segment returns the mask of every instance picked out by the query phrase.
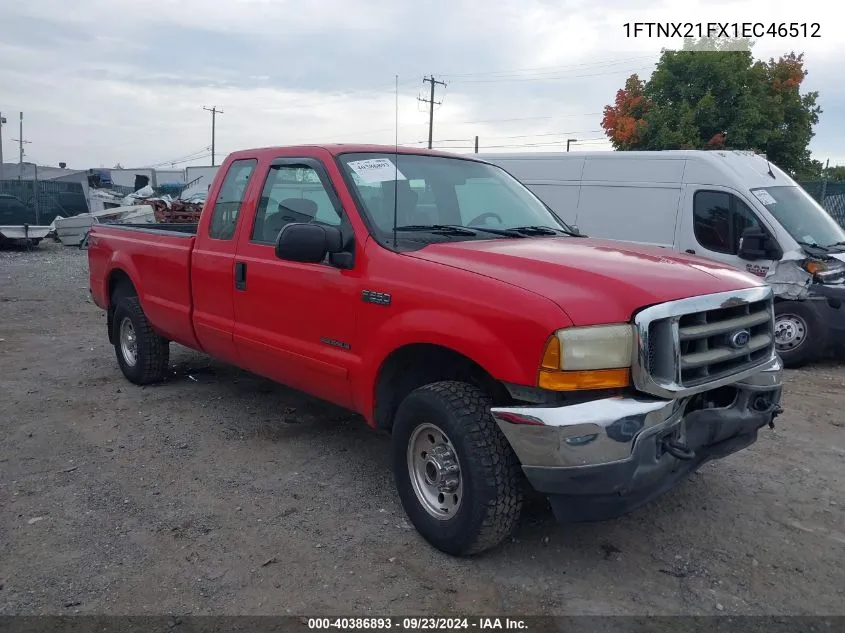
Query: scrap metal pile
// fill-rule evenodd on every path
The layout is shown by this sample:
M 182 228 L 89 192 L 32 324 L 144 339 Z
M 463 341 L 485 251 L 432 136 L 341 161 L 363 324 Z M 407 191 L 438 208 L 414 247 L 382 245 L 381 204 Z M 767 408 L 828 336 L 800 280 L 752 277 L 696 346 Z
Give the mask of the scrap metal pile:
M 171 200 L 167 197 L 153 199 L 139 200 L 139 202 L 152 206 L 156 223 L 172 223 L 185 224 L 198 223 L 203 206 L 201 203 L 188 202 L 181 200 Z

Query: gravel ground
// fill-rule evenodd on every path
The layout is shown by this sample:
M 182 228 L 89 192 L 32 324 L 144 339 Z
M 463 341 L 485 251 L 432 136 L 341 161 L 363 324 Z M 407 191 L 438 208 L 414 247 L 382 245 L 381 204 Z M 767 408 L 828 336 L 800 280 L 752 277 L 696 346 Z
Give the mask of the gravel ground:
M 392 485 L 389 438 L 369 430 L 357 416 L 174 345 L 171 381 L 143 389 L 124 381 L 105 335 L 105 316 L 87 298 L 86 252 L 45 242 L 36 251 L 0 253 L 0 614 L 440 614 L 845 614 L 845 427 L 845 369 L 833 362 L 787 373 L 783 413 L 775 430 L 764 429 L 753 447 L 708 466 L 661 499 L 621 519 L 594 525 L 558 525 L 542 502 L 531 503 L 512 542 L 474 559 L 451 559 L 428 546 L 407 523 Z

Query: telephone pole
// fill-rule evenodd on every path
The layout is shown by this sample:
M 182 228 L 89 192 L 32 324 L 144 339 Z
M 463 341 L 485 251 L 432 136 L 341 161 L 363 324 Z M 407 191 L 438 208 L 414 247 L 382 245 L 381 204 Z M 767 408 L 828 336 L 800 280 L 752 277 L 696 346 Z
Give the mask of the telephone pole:
M 429 99 L 423 99 L 418 97 L 419 101 L 429 104 L 429 127 L 428 148 L 432 150 L 433 138 L 433 121 L 434 105 L 440 105 L 441 102 L 437 102 L 434 100 L 435 94 L 435 86 L 438 85 L 445 87 L 447 83 L 435 79 L 433 75 L 430 77 L 423 77 L 423 83 L 430 83 L 430 95 Z
M 19 180 L 22 179 L 23 168 L 24 148 L 24 144 L 28 144 L 32 142 L 24 139 L 23 132 L 23 114 L 24 113 L 20 112 L 19 133 L 19 138 L 11 140 L 19 142 Z
M 211 112 L 212 116 L 212 135 L 211 152 L 212 166 L 216 165 L 215 164 L 215 148 L 216 126 L 216 115 L 225 113 L 221 110 L 216 109 L 216 105 L 211 108 L 203 107 L 204 110 Z
M 3 124 L 7 123 L 6 122 L 6 118 L 2 116 L 2 112 L 0 112 L 0 181 L 4 180 L 3 179 L 3 151 L 2 130 Z

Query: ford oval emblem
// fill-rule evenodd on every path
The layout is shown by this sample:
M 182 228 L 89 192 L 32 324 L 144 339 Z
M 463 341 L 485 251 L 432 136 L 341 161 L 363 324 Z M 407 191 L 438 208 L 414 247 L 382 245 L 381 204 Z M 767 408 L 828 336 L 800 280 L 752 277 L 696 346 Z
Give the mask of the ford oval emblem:
M 729 340 L 730 344 L 733 348 L 738 349 L 745 347 L 749 342 L 751 337 L 750 333 L 746 330 L 740 330 L 735 332 L 730 335 Z

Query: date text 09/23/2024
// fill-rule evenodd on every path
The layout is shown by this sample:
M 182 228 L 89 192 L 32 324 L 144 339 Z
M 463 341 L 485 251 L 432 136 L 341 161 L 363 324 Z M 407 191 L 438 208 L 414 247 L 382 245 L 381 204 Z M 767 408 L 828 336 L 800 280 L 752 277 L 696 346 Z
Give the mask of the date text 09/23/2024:
M 623 25 L 626 37 L 665 38 L 679 37 L 684 38 L 728 38 L 741 39 L 771 37 L 788 38 L 820 38 L 820 24 L 801 22 L 781 23 L 741 22 L 696 22 L 628 22 Z
M 394 629 L 402 631 L 435 630 L 516 630 L 527 631 L 528 627 L 524 620 L 514 618 L 484 617 L 463 618 L 427 617 L 354 617 L 352 618 L 308 618 L 307 623 L 308 628 L 312 630 L 387 630 Z

